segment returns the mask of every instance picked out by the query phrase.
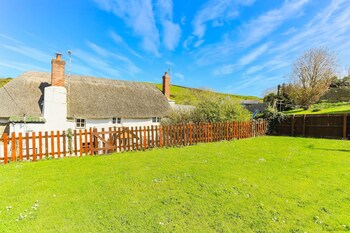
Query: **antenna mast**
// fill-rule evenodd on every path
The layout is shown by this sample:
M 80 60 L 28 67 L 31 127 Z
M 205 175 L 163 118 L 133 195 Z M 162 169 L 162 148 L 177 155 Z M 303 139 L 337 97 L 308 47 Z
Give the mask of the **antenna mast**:
M 71 75 L 71 68 L 72 56 L 72 52 L 71 50 L 67 50 L 69 51 L 67 52 L 69 56 L 69 63 L 68 78 L 68 93 L 70 90 Z

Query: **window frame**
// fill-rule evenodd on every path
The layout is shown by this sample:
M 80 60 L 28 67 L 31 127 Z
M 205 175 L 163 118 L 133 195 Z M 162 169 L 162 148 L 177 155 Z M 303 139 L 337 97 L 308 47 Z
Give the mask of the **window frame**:
M 75 121 L 75 127 L 78 129 L 85 129 L 86 127 L 86 119 L 80 118 L 76 118 Z

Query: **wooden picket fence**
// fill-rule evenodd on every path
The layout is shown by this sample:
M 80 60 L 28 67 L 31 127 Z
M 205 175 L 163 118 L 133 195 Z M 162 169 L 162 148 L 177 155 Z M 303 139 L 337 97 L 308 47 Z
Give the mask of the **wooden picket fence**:
M 266 129 L 266 121 L 250 121 L 248 122 L 237 122 L 215 123 L 160 126 L 134 127 L 117 127 L 99 130 L 91 128 L 88 130 L 75 130 L 70 133 L 67 131 L 35 132 L 22 134 L 22 133 L 8 135 L 4 133 L 0 141 L 0 163 L 4 163 L 20 161 L 34 161 L 44 159 L 78 156 L 108 154 L 118 152 L 141 150 L 146 150 L 152 148 L 164 148 L 193 145 L 199 143 L 206 143 L 227 140 L 239 139 L 265 135 Z

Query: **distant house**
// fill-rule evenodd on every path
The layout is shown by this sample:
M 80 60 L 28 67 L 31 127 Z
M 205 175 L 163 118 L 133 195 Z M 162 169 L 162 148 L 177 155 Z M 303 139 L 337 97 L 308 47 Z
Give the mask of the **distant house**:
M 166 73 L 163 77 L 163 93 L 153 85 L 149 84 L 100 78 L 84 76 L 73 75 L 69 77 L 65 74 L 65 61 L 61 59 L 61 54 L 57 54 L 55 59 L 52 59 L 52 72 L 26 72 L 8 83 L 0 89 L 0 135 L 4 132 L 22 132 L 64 130 L 69 128 L 76 129 L 84 129 L 92 127 L 101 128 L 106 128 L 116 126 L 137 126 L 158 125 L 162 117 L 166 116 L 171 108 L 168 99 L 170 96 L 170 78 Z
M 245 108 L 252 113 L 259 113 L 264 111 L 268 107 L 268 103 L 262 103 L 258 100 L 243 100 L 241 103 L 244 108 Z

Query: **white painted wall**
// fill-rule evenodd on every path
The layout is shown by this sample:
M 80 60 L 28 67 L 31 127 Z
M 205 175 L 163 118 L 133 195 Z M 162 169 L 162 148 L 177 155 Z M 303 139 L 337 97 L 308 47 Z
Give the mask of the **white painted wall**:
M 45 130 L 48 131 L 52 129 L 59 130 L 63 130 L 67 129 L 67 92 L 65 87 L 54 86 L 50 86 L 45 88 L 44 93 L 44 101 L 43 114 L 46 121 L 45 124 Z

